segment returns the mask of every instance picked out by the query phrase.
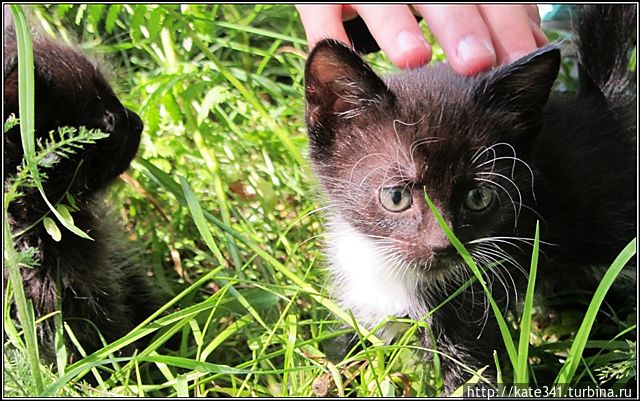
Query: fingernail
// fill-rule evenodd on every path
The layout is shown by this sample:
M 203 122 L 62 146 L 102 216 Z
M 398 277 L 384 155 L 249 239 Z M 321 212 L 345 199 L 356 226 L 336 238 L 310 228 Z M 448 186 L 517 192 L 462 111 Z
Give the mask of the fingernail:
M 422 48 L 428 48 L 428 45 L 422 34 L 416 34 L 412 32 L 408 31 L 401 31 L 396 38 L 396 47 L 399 53 L 401 54 L 416 50 Z
M 475 36 L 467 36 L 462 39 L 458 45 L 457 52 L 458 57 L 464 62 L 468 62 L 474 60 L 484 58 L 491 58 L 495 61 L 496 56 L 492 45 L 487 41 Z

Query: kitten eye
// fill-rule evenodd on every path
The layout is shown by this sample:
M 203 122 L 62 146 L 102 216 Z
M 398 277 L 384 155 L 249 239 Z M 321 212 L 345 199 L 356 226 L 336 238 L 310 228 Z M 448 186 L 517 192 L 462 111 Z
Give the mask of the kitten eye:
M 409 208 L 412 203 L 412 195 L 409 187 L 403 186 L 405 187 L 400 187 L 382 188 L 380 192 L 380 202 L 385 209 L 392 212 L 400 212 Z
M 111 133 L 115 127 L 115 116 L 109 110 L 105 110 L 104 117 L 103 115 L 104 128 L 107 133 Z
M 475 212 L 481 212 L 489 208 L 493 202 L 495 194 L 493 190 L 483 187 L 478 187 L 469 191 L 465 200 L 464 205 L 468 210 Z

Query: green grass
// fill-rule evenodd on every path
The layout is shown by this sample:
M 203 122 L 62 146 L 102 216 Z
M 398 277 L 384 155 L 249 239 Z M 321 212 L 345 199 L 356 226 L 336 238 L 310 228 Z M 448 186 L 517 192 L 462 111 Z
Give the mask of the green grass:
M 349 311 L 342 311 L 330 297 L 324 268 L 321 202 L 315 197 L 316 185 L 306 160 L 307 139 L 304 128 L 303 75 L 306 41 L 293 5 L 111 5 L 25 5 L 32 22 L 61 38 L 73 38 L 102 62 L 124 104 L 139 113 L 145 124 L 140 152 L 124 179 L 116 184 L 109 199 L 121 216 L 127 233 L 167 300 L 163 308 L 129 334 L 89 356 L 66 366 L 58 374 L 38 364 L 32 329 L 38 317 L 29 317 L 18 326 L 6 318 L 4 395 L 12 396 L 312 396 L 325 390 L 334 396 L 434 396 L 442 389 L 439 361 L 449 356 L 433 351 L 433 363 L 423 363 L 415 353 L 421 349 L 416 332 L 427 323 L 394 318 L 410 327 L 393 345 L 384 345 L 373 333 L 356 325 Z M 635 326 L 621 317 L 618 324 L 596 330 L 611 332 L 611 342 L 590 342 L 582 328 L 574 342 L 582 317 L 555 326 L 555 333 L 549 333 L 549 324 L 538 323 L 543 313 L 535 309 L 529 330 L 525 319 L 504 317 L 504 337 L 521 339 L 510 347 L 521 376 L 526 368 L 529 382 L 536 381 L 535 368 L 542 367 L 558 372 L 565 358 L 572 363 L 566 379 L 581 380 L 625 368 L 631 346 L 623 339 L 635 337 Z M 339 342 L 346 336 L 359 338 L 359 348 L 351 350 L 341 360 L 331 361 L 326 354 L 329 344 Z M 4 243 L 6 267 L 29 264 L 29 256 L 14 251 L 10 241 Z M 130 357 L 118 356 L 117 351 L 143 337 L 150 339 L 149 346 Z M 380 54 L 368 57 L 380 72 L 393 68 Z M 104 378 L 93 388 L 82 380 L 101 371 Z M 180 350 L 172 351 L 165 344 L 171 336 L 178 336 Z M 51 208 L 63 217 L 52 222 L 70 223 L 56 207 Z M 598 351 L 582 357 L 582 349 Z M 20 290 L 12 286 L 6 297 Z M 442 52 L 436 47 L 434 54 L 442 59 Z M 60 235 L 74 235 L 63 229 Z M 71 208 L 72 199 L 63 202 Z

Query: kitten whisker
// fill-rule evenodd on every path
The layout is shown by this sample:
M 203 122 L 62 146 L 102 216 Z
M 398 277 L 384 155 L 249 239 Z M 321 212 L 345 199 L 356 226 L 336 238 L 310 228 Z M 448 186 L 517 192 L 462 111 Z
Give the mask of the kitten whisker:
M 408 242 L 403 240 L 391 237 L 380 236 L 371 234 L 362 234 L 365 236 L 372 239 L 376 240 L 376 243 L 385 243 L 383 242 L 392 243 L 398 243 L 404 245 L 408 245 Z
M 391 277 L 391 279 L 394 283 L 399 278 L 398 282 L 399 280 L 401 283 L 404 276 L 404 270 L 407 263 L 403 258 L 399 258 L 397 264 L 396 268 L 394 269 L 394 273 Z
M 363 178 L 360 182 L 357 187 L 358 190 L 362 190 L 361 189 L 364 183 L 371 175 L 377 171 L 382 169 L 386 167 L 388 171 L 388 166 L 379 166 L 368 171 L 368 172 Z M 386 171 L 385 169 L 385 173 L 386 175 Z
M 494 148 L 495 145 L 488 147 L 481 147 L 480 150 L 484 150 L 481 153 L 474 157 L 472 157 L 471 164 L 473 166 L 478 158 L 482 156 L 484 154 L 489 152 L 490 150 L 493 154 L 493 157 L 490 159 L 487 158 L 487 160 L 493 161 L 493 165 L 492 166 L 491 171 L 493 171 L 495 167 L 495 160 L 497 156 L 497 154 Z
M 531 192 L 534 202 L 538 202 L 535 194 L 534 183 L 535 179 L 533 171 L 529 164 L 520 158 L 518 158 L 515 150 L 513 146 L 509 143 L 499 142 L 489 147 L 488 149 L 500 146 L 504 146 L 508 147 L 511 151 L 513 156 L 502 156 L 498 158 L 494 150 L 494 159 L 486 161 L 474 167 L 478 168 L 492 161 L 492 166 L 491 171 L 494 171 L 495 165 L 496 160 L 507 159 L 512 159 L 513 161 L 511 172 L 511 176 L 513 179 L 514 175 L 516 162 L 520 162 L 528 169 L 531 179 Z M 478 157 L 477 156 L 472 159 L 472 166 L 477 161 Z
M 506 252 L 495 243 L 480 245 L 476 246 L 480 250 L 484 250 L 484 252 L 488 252 L 492 255 L 499 257 L 513 266 L 518 270 L 524 274 L 525 278 L 528 278 L 528 274 L 520 264 L 511 255 Z
M 415 165 L 415 153 L 420 146 L 432 143 L 436 143 L 441 141 L 445 139 L 444 138 L 434 137 L 428 137 L 426 138 L 421 138 L 414 141 L 410 146 L 409 155 L 410 153 L 411 158 L 410 163 L 411 161 L 411 165 Z
M 506 188 L 499 184 L 494 181 L 482 178 L 476 177 L 475 178 L 476 180 L 486 182 L 492 185 L 494 185 L 498 187 L 503 190 L 510 200 L 514 210 L 514 227 L 517 228 L 517 223 L 519 215 L 518 209 L 514 200 L 510 193 L 508 192 Z
M 319 238 L 328 236 L 328 233 L 322 233 L 315 235 L 311 236 L 300 243 L 300 246 L 301 248 L 307 244 L 307 243 L 312 242 L 319 239 Z
M 377 156 L 387 156 L 383 153 L 371 153 L 364 156 L 357 161 L 352 168 L 349 175 L 349 180 L 348 180 L 351 184 L 353 176 L 355 170 L 359 164 L 365 160 L 370 157 Z
M 421 118 L 413 123 L 407 123 L 402 121 L 398 119 L 394 119 L 392 123 L 395 135 L 398 142 L 398 149 L 405 149 L 401 142 L 399 136 L 398 130 L 396 124 L 401 124 L 407 127 L 412 127 L 417 125 L 424 119 L 425 115 L 424 114 Z M 413 152 L 411 145 L 408 154 L 405 151 L 405 157 L 410 161 L 411 165 L 414 165 Z
M 510 245 L 516 248 L 522 253 L 524 253 L 524 250 L 519 246 L 513 243 L 501 238 L 493 237 L 491 241 L 476 242 L 472 241 L 469 243 L 479 244 L 490 245 L 494 245 L 495 241 L 496 242 L 504 243 Z M 480 248 L 483 245 L 479 245 Z M 527 245 L 529 245 L 528 242 Z
M 399 120 L 395 119 L 392 123 L 395 136 L 398 145 L 396 148 L 396 158 L 397 162 L 400 167 L 404 164 L 400 162 L 399 152 L 402 151 L 404 154 L 405 160 L 408 161 L 412 159 L 409 154 L 408 155 L 402 142 L 400 139 L 398 131 L 396 125 L 396 123 L 400 123 L 404 124 Z M 409 126 L 409 123 L 404 125 Z M 415 124 L 411 124 L 413 125 L 417 124 L 416 122 Z
M 480 156 L 486 152 L 488 148 L 486 146 L 482 146 L 478 148 L 478 149 L 471 157 L 471 165 L 475 165 L 474 164 Z
M 337 207 L 339 205 L 333 204 L 329 204 L 331 205 L 326 205 L 315 209 L 298 218 L 292 225 L 299 223 L 302 220 L 312 215 L 322 211 L 325 211 L 333 207 Z
M 496 143 L 489 146 L 481 146 L 474 154 L 471 158 L 471 163 L 473 164 L 485 153 L 490 152 L 488 151 L 493 151 L 495 156 L 495 148 L 505 143 L 501 142 L 498 142 L 500 143 Z
M 392 263 L 391 267 L 384 273 L 384 277 L 388 277 L 390 282 L 396 282 L 396 279 L 401 270 L 404 261 L 400 254 L 396 253 L 390 260 Z
M 417 150 L 417 148 L 423 145 L 433 143 L 437 143 L 442 141 L 446 139 L 445 138 L 437 137 L 428 137 L 424 138 L 421 138 L 417 139 L 411 144 L 410 148 L 410 152 L 413 153 Z
M 509 291 L 508 287 L 503 280 L 503 274 L 505 273 L 508 275 L 514 290 L 516 303 L 517 304 L 518 300 L 517 291 L 517 287 L 514 279 L 508 268 L 503 270 L 497 268 L 501 265 L 500 259 L 504 259 L 504 261 L 513 264 L 518 264 L 510 258 L 506 258 L 502 253 L 495 251 L 491 249 L 484 249 L 482 250 L 477 250 L 475 254 L 481 255 L 489 261 L 486 265 L 489 269 L 486 273 L 493 273 L 498 276 L 501 283 L 502 283 L 506 293 L 506 302 L 508 306 L 509 300 Z
M 503 178 L 508 182 L 513 185 L 517 193 L 519 201 L 518 204 L 518 216 L 520 215 L 521 211 L 522 199 L 522 195 L 517 184 L 506 176 L 498 173 L 492 172 L 479 172 L 476 174 L 483 175 L 492 175 L 494 176 Z M 517 223 L 518 217 L 516 217 L 516 225 L 517 227 Z M 516 203 L 512 201 L 515 207 Z
M 499 236 L 492 237 L 485 237 L 472 240 L 465 243 L 471 245 L 485 242 L 489 242 L 495 240 L 511 240 L 524 242 L 532 245 L 535 240 L 534 238 L 524 237 Z M 551 246 L 559 246 L 556 244 L 540 240 L 539 243 Z
M 534 187 L 534 183 L 535 177 L 532 169 L 529 164 L 520 158 L 513 156 L 503 156 L 497 157 L 492 160 L 490 160 L 494 162 L 498 160 L 509 159 L 515 160 L 512 168 L 511 177 L 513 178 L 514 174 L 515 164 L 517 161 L 521 163 L 526 167 L 529 172 L 531 179 L 531 184 L 532 194 L 534 198 L 534 202 L 536 200 L 535 195 Z M 490 161 L 486 161 L 474 167 L 479 168 L 489 163 Z
M 517 158 L 517 155 L 515 149 L 511 144 L 504 142 L 500 142 L 491 146 L 493 149 L 493 147 L 504 146 L 508 147 L 511 151 L 514 159 L 518 159 Z M 511 176 L 513 177 L 515 169 L 515 163 L 516 161 L 514 160 L 512 167 Z
M 541 222 L 546 223 L 546 219 L 544 219 L 544 217 L 533 208 L 523 203 L 520 203 L 519 206 L 524 208 L 530 211 L 535 215 L 536 215 Z
M 404 283 L 406 282 L 405 279 L 408 273 L 413 272 L 416 266 L 415 264 L 416 263 L 404 261 L 406 266 L 404 270 L 400 276 L 400 281 Z M 418 281 L 419 280 L 412 280 L 414 283 Z

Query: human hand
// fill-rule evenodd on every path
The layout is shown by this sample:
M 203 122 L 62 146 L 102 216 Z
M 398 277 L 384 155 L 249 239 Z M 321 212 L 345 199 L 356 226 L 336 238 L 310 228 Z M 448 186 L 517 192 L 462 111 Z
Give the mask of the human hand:
M 325 38 L 332 38 L 350 43 L 342 22 L 358 15 L 363 19 L 379 46 L 395 65 L 402 68 L 413 68 L 429 63 L 432 53 L 413 14 L 421 15 L 445 52 L 448 62 L 454 70 L 463 75 L 471 75 L 494 66 L 511 62 L 547 43 L 547 39 L 540 27 L 540 19 L 536 5 L 438 5 L 416 4 L 409 5 L 297 5 L 310 47 Z

